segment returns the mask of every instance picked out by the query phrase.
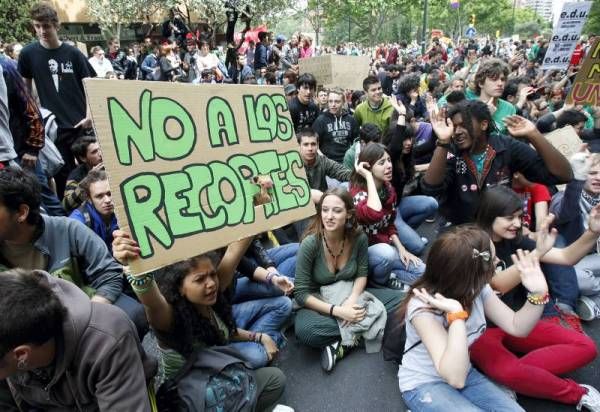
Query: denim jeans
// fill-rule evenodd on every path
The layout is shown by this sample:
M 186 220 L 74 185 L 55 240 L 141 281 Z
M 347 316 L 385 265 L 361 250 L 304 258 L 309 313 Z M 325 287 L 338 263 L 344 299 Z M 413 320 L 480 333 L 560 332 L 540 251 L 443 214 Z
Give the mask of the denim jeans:
M 284 296 L 276 297 L 255 300 L 234 304 L 232 310 L 234 319 L 237 327 L 250 331 L 268 334 L 275 342 L 279 348 L 284 344 L 284 338 L 280 331 L 282 327 L 291 315 L 292 305 L 290 298 Z M 267 365 L 268 361 L 266 350 L 262 344 L 253 342 L 236 342 L 229 345 L 238 350 L 247 360 L 253 368 L 258 368 Z
M 421 255 L 425 248 L 425 244 L 416 230 L 426 219 L 432 217 L 436 212 L 438 208 L 438 203 L 433 197 L 427 196 L 416 195 L 402 198 L 397 208 L 395 224 L 398 232 L 398 236 L 401 242 L 406 248 L 410 252 L 416 255 Z
M 299 243 L 291 243 L 275 247 L 267 250 L 267 253 L 274 262 L 279 273 L 293 279 L 295 278 L 296 260 L 299 247 Z
M 131 297 L 123 293 L 121 293 L 113 305 L 123 310 L 134 324 L 141 342 L 149 329 L 148 321 L 146 317 L 145 310 L 142 304 Z
M 270 297 L 282 296 L 283 292 L 275 286 L 264 283 L 256 282 L 244 276 L 239 276 L 236 281 L 232 302 L 237 303 Z M 295 277 L 295 269 L 297 254 L 299 247 L 299 243 L 292 243 L 266 250 L 269 257 L 274 261 L 276 268 L 280 274 L 289 278 L 293 281 Z
M 577 280 L 577 275 L 573 266 L 568 266 L 542 263 L 541 267 L 547 281 L 550 293 L 556 303 L 568 306 L 571 310 L 575 309 L 579 295 L 579 286 Z M 555 315 L 553 302 L 551 302 L 544 307 L 544 316 L 550 316 Z
M 469 372 L 463 389 L 457 389 L 444 382 L 425 383 L 412 390 L 403 392 L 402 396 L 408 409 L 414 412 L 445 412 L 451 410 L 465 412 L 488 411 L 502 412 L 515 411 L 524 411 L 516 401 L 474 368 Z
M 35 175 L 40 186 L 41 192 L 41 200 L 42 206 L 47 214 L 50 216 L 67 216 L 67 214 L 59 200 L 56 193 L 49 187 L 49 180 L 44 171 L 39 160 L 36 161 L 35 170 L 32 171 Z M 20 160 L 18 160 L 18 161 L 20 165 Z
M 425 266 L 422 262 L 417 265 L 411 263 L 408 268 L 401 260 L 397 249 L 392 245 L 383 243 L 379 243 L 368 247 L 368 256 L 370 280 L 377 285 L 382 286 L 386 285 L 391 273 L 394 272 L 397 278 L 403 282 L 408 284 L 412 284 L 425 272 Z

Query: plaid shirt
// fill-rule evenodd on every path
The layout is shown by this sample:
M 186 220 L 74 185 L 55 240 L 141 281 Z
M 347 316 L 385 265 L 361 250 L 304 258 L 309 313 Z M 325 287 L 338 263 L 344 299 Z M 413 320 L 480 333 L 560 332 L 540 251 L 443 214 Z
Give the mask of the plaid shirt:
M 382 199 L 382 210 L 376 211 L 367 205 L 368 196 L 367 191 L 363 188 L 352 186 L 350 190 L 356 210 L 356 217 L 359 224 L 363 229 L 367 235 L 369 240 L 369 245 L 380 243 L 391 243 L 391 235 L 397 235 L 397 230 L 395 225 L 396 211 L 396 193 L 392 185 L 388 183 L 385 188 L 387 195 L 385 199 Z

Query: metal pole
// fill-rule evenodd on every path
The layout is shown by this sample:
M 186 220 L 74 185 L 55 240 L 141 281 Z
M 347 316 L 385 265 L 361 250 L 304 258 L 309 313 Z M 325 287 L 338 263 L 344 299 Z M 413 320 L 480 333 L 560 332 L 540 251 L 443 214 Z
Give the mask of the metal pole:
M 426 37 L 427 33 L 428 17 L 428 0 L 424 0 L 423 17 L 422 38 L 422 54 L 425 54 L 426 48 Z

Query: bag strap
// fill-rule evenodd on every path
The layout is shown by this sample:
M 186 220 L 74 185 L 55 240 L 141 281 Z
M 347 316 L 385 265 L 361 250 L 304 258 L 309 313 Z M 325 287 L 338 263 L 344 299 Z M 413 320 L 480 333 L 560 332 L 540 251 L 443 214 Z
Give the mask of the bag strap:
M 403 356 L 404 355 L 413 349 L 417 346 L 423 342 L 420 340 L 418 341 L 412 345 L 407 349 L 403 352 Z

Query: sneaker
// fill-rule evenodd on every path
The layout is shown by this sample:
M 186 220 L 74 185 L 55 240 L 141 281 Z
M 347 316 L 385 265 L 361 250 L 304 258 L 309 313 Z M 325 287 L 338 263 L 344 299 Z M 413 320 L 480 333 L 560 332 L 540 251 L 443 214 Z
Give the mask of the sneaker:
M 422 237 L 420 238 L 424 245 L 427 245 L 429 242 L 428 238 L 424 237 Z
M 434 217 L 428 218 L 425 220 L 425 222 L 430 223 L 434 223 L 436 219 L 435 215 Z
M 279 404 L 278 403 L 272 411 L 273 412 L 294 412 L 294 409 L 286 405 Z
M 600 309 L 596 303 L 590 298 L 585 296 L 581 296 L 578 301 L 576 311 L 581 320 L 590 321 L 596 318 L 600 318 Z
M 592 386 L 582 384 L 581 387 L 587 389 L 587 393 L 583 395 L 578 404 L 575 408 L 579 411 L 584 407 L 590 411 L 595 412 L 600 412 L 600 392 Z
M 408 291 L 410 287 L 409 285 L 404 283 L 398 278 L 396 276 L 394 273 L 391 273 L 387 283 L 386 286 L 388 288 L 398 290 L 405 292 L 409 292 Z
M 338 360 L 342 359 L 344 355 L 344 348 L 340 340 L 334 343 L 326 346 L 322 351 L 320 360 L 322 368 L 325 372 L 330 372 L 333 368 Z

